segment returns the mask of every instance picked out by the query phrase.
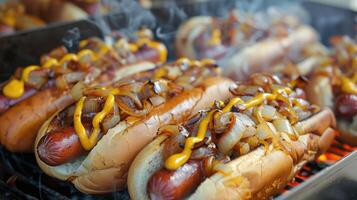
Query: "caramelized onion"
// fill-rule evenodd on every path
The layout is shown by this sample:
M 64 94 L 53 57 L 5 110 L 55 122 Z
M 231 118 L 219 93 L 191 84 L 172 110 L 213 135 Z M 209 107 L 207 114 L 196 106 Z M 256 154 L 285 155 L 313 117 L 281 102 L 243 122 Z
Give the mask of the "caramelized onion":
M 95 113 L 100 112 L 103 103 L 103 99 L 100 97 L 94 97 L 90 98 L 87 98 L 84 102 L 83 109 L 83 113 L 86 114 L 91 113 Z
M 253 137 L 250 137 L 245 140 L 247 144 L 248 143 L 250 147 L 250 149 L 254 149 L 259 146 L 259 139 L 255 136 L 251 136 Z
M 110 129 L 116 126 L 120 121 L 119 109 L 117 105 L 115 103 L 113 106 L 113 113 L 110 115 L 105 117 L 102 123 L 101 124 L 103 133 L 105 133 Z
M 306 110 L 308 111 L 303 110 L 299 107 L 295 107 L 293 108 L 298 117 L 298 121 L 301 121 L 306 119 L 310 117 L 312 113 L 310 112 L 312 111 Z
M 250 145 L 247 143 L 243 142 L 239 142 L 235 147 L 235 151 L 239 153 L 239 155 L 244 155 L 250 152 Z
M 199 160 L 210 157 L 211 156 L 215 155 L 215 149 L 208 147 L 204 146 L 194 150 L 190 158 L 194 160 Z
M 251 126 L 247 127 L 247 128 L 244 132 L 242 138 L 245 138 L 254 136 L 256 133 L 256 128 L 254 126 Z
M 162 104 L 166 102 L 166 99 L 165 98 L 158 95 L 155 96 L 150 98 L 150 102 L 151 102 L 153 106 L 157 106 Z
M 59 76 L 56 80 L 56 86 L 61 89 L 66 89 L 70 86 L 68 85 L 79 81 L 83 79 L 84 77 L 84 73 L 82 72 L 73 72 L 71 73 L 66 74 Z
M 252 85 L 247 85 L 239 84 L 236 88 L 232 89 L 232 93 L 235 95 L 240 96 L 253 96 L 260 92 L 264 92 L 264 91 L 261 87 Z
M 85 75 L 84 79 L 84 83 L 89 83 L 93 81 L 101 74 L 101 70 L 97 68 L 93 67 L 91 69 L 90 67 L 90 72 Z
M 227 112 L 225 113 L 219 114 L 218 116 L 214 118 L 214 129 L 215 133 L 220 134 L 225 132 L 230 129 L 235 120 L 234 117 L 235 117 L 233 112 Z
M 182 72 L 179 67 L 175 66 L 173 67 L 168 67 L 167 70 L 167 78 L 170 80 L 174 80 L 178 78 L 178 77 L 182 75 Z
M 201 111 L 203 110 L 200 111 L 191 118 L 184 123 L 183 126 L 186 128 L 191 128 L 196 124 L 198 124 L 196 123 L 204 117 L 204 115 L 205 111 Z
M 135 108 L 133 108 L 129 106 L 125 103 L 123 102 L 122 98 L 116 98 L 116 102 L 117 102 L 119 108 L 124 112 L 131 116 L 139 117 L 147 114 L 151 111 L 152 107 L 152 106 L 149 102 L 145 101 L 144 102 L 143 109 L 139 110 Z
M 272 106 L 268 105 L 263 105 L 261 108 L 261 114 L 264 119 L 268 121 L 270 121 L 276 118 L 277 118 L 278 113 L 277 113 L 276 109 Z
M 42 85 L 43 85 L 47 82 L 48 78 L 49 69 L 39 69 L 37 70 L 31 71 L 29 74 L 27 82 L 26 80 L 26 85 L 28 85 L 34 88 L 39 89 L 40 89 Z
M 93 96 L 102 97 L 107 96 L 111 93 L 110 92 L 108 89 L 101 87 L 95 87 L 87 89 L 83 92 L 83 95 L 88 96 Z
M 82 72 L 71 72 L 73 73 L 64 74 L 63 76 L 64 78 L 68 84 L 77 82 L 83 79 L 85 74 Z
M 272 122 L 277 131 L 283 132 L 289 134 L 289 135 L 293 135 L 294 133 L 293 129 L 290 123 L 287 119 L 277 119 Z
M 125 96 L 129 97 L 136 106 L 140 109 L 144 106 L 142 104 L 137 93 L 134 93 L 129 91 L 125 91 L 118 89 L 120 90 L 118 94 L 115 95 Z
M 250 79 L 253 85 L 255 85 L 263 87 L 264 89 L 268 88 L 275 82 L 273 78 L 269 75 L 260 73 L 255 73 L 257 74 L 252 74 L 250 77 Z
M 56 82 L 55 80 L 56 87 L 62 90 L 68 89 L 69 86 L 63 76 L 58 76 L 60 77 L 56 78 Z
M 71 90 L 71 94 L 72 98 L 76 100 L 77 102 L 83 95 L 83 91 L 84 87 L 85 87 L 83 82 L 81 81 L 80 81 L 76 84 L 75 84 Z
M 165 130 L 167 133 L 167 131 L 171 132 L 168 134 L 175 134 L 166 141 L 165 140 L 164 147 L 163 156 L 165 159 L 172 155 L 181 151 L 182 151 L 182 148 L 185 142 L 185 135 L 180 131 L 177 132 L 177 128 L 180 128 L 177 126 L 173 127 L 172 124 L 170 128 L 170 126 L 166 126 Z M 169 130 L 172 129 L 174 130 Z M 161 131 L 163 131 L 162 129 Z
M 271 138 L 275 135 L 277 134 L 276 131 L 275 127 L 271 123 L 267 122 L 268 123 L 261 123 L 257 125 L 257 132 L 256 136 L 257 136 L 259 140 L 265 140 Z
M 168 85 L 167 81 L 161 80 L 156 80 L 158 81 L 154 81 L 153 84 L 154 92 L 157 94 L 162 94 L 168 91 Z
M 254 121 L 247 115 L 246 114 L 238 113 L 234 113 L 234 120 L 235 118 L 233 125 L 229 131 L 222 136 L 219 140 L 217 144 L 218 148 L 221 152 L 225 154 L 229 153 L 234 146 L 238 143 L 243 136 L 244 132 L 246 131 L 248 127 L 254 127 L 255 125 Z

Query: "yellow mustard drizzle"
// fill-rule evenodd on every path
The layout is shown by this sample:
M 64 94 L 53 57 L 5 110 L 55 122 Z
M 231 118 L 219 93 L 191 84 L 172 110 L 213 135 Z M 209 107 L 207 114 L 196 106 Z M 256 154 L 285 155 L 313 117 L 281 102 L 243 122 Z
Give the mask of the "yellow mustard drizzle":
M 11 98 L 18 98 L 22 96 L 24 92 L 24 84 L 22 80 L 12 79 L 11 81 L 4 86 L 3 90 L 3 94 L 8 97 Z
M 170 170 L 176 170 L 188 161 L 191 155 L 193 146 L 197 143 L 202 141 L 205 137 L 208 125 L 211 120 L 213 115 L 217 110 L 213 110 L 208 113 L 208 115 L 200 122 L 197 137 L 190 137 L 186 139 L 184 149 L 181 153 L 178 153 L 170 156 L 165 162 L 165 167 Z M 238 103 L 242 105 L 246 109 L 262 104 L 266 100 L 274 100 L 286 93 L 288 96 L 291 92 L 291 89 L 287 87 L 284 88 L 281 88 L 273 90 L 273 93 L 262 93 L 245 102 L 238 97 L 232 98 L 222 110 L 222 112 L 229 112 L 232 108 L 232 107 Z
M 35 70 L 39 68 L 39 66 L 33 65 L 27 67 L 23 70 L 21 80 L 13 79 L 6 84 L 3 89 L 3 94 L 8 97 L 11 98 L 17 98 L 21 97 L 24 93 L 25 89 L 24 86 L 24 82 L 27 81 L 28 81 L 28 77 L 31 71 Z
M 59 62 L 60 65 L 64 65 L 65 63 L 70 61 L 72 60 L 76 61 L 78 60 L 78 56 L 76 54 L 70 53 L 68 54 L 66 54 Z
M 190 137 L 186 139 L 185 144 L 184 150 L 181 153 L 175 154 L 171 156 L 165 161 L 165 165 L 167 169 L 171 170 L 175 170 L 184 164 L 188 161 L 191 155 L 193 146 L 197 143 L 202 141 L 205 137 L 206 132 L 208 125 L 211 121 L 212 117 L 216 110 L 211 110 L 208 114 L 200 123 L 196 137 Z
M 28 81 L 29 74 L 33 71 L 38 69 L 41 67 L 34 65 L 32 65 L 27 67 L 23 70 L 22 75 L 22 80 L 26 82 Z
M 29 77 L 30 73 L 35 70 L 40 69 L 40 66 L 35 65 L 31 65 L 23 69 L 21 80 L 14 79 L 10 81 L 4 86 L 3 90 L 3 94 L 6 96 L 10 98 L 17 98 L 21 97 L 24 93 L 25 91 L 24 86 L 25 88 L 25 82 L 27 82 Z M 85 56 L 91 56 L 91 60 L 94 61 L 101 55 L 105 53 L 109 50 L 109 46 L 108 48 L 107 45 L 103 45 L 98 54 L 95 54 L 92 50 L 86 49 L 82 50 L 77 54 L 66 54 L 59 62 L 57 59 L 53 58 L 49 58 L 42 66 L 42 68 L 50 68 L 53 66 L 63 65 L 67 62 L 73 60 L 77 60 L 82 58 Z M 107 47 L 102 47 L 105 46 Z
M 162 43 L 150 40 L 151 39 L 145 38 L 140 38 L 136 43 L 137 46 L 141 46 L 146 45 L 150 48 L 156 49 L 159 53 L 159 61 L 161 62 L 165 62 L 167 58 L 167 54 L 168 54 L 166 47 Z
M 78 54 L 78 59 L 81 59 L 85 57 L 90 56 L 91 60 L 93 60 L 93 61 L 98 59 L 97 55 L 91 50 L 87 49 L 83 49 L 85 50 L 81 50 Z
M 86 150 L 90 150 L 96 145 L 100 131 L 100 127 L 99 123 L 104 119 L 106 115 L 108 115 L 111 110 L 112 109 L 115 102 L 115 98 L 113 94 L 109 94 L 106 100 L 103 108 L 101 112 L 97 113 L 92 120 L 93 130 L 89 137 L 87 136 L 86 131 L 81 121 L 82 110 L 83 108 L 84 102 L 86 98 L 85 96 L 81 97 L 81 99 L 77 102 L 74 114 L 74 127 L 77 134 L 84 149 Z
M 356 84 L 354 80 L 355 78 L 350 79 L 346 77 L 342 77 L 341 80 L 341 90 L 346 93 L 351 94 L 357 94 L 357 88 Z
M 49 58 L 42 66 L 44 68 L 50 68 L 55 65 L 59 65 L 58 60 L 53 58 Z

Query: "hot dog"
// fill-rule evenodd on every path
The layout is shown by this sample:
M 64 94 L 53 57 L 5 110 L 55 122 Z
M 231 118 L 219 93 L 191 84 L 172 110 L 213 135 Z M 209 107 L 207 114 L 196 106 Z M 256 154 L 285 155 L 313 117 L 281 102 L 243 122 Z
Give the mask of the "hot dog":
M 357 85 L 356 87 L 357 79 L 356 45 L 356 42 L 347 36 L 341 37 L 340 35 L 335 37 L 331 38 L 332 48 L 331 53 L 325 58 L 326 62 L 319 65 L 308 75 L 310 79 L 306 87 L 307 97 L 314 103 L 321 106 L 327 106 L 334 110 L 338 118 L 337 123 L 340 134 L 340 139 L 347 143 L 357 146 Z
M 214 99 L 219 99 L 223 100 L 230 97 L 229 87 L 234 84 L 231 80 L 218 76 L 219 70 L 213 60 L 192 61 L 185 59 L 181 59 L 173 63 L 168 64 L 151 71 L 151 77 L 145 73 L 145 78 L 137 76 L 124 81 L 120 81 L 105 89 L 91 88 L 84 90 L 84 96 L 76 103 L 55 114 L 44 123 L 36 139 L 35 146 L 36 160 L 43 171 L 49 175 L 64 180 L 69 180 L 81 191 L 87 193 L 104 193 L 116 190 L 120 190 L 125 187 L 127 170 L 136 153 L 156 136 L 158 127 L 173 123 L 180 123 L 192 116 L 196 112 L 209 106 Z M 86 128 L 82 124 L 91 124 L 92 130 L 88 138 Z M 54 145 L 64 145 L 54 149 Z M 67 145 L 72 148 L 64 150 Z M 66 138 L 72 138 L 68 142 Z
M 313 160 L 327 149 L 334 139 L 335 133 L 331 127 L 335 127 L 335 119 L 331 110 L 327 108 L 318 110 L 303 99 L 296 98 L 294 89 L 277 83 L 270 75 L 259 74 L 252 77 L 242 84 L 248 87 L 256 86 L 261 88 L 255 95 L 237 95 L 236 89 L 230 91 L 236 96 L 227 101 L 216 101 L 213 107 L 198 115 L 199 117 L 179 125 L 161 127 L 159 135 L 137 155 L 129 170 L 128 179 L 129 195 L 133 199 L 267 199 L 278 192 L 293 178 L 295 173 L 307 162 Z M 251 79 L 259 77 L 270 80 L 268 85 Z M 322 121 L 326 123 L 316 123 Z
M 1 116 L 0 117 L 0 142 L 9 150 L 13 152 L 31 152 L 36 135 L 41 125 L 52 115 L 72 103 L 78 98 L 80 89 L 81 88 L 93 85 L 108 85 L 124 77 L 143 71 L 153 69 L 156 63 L 161 63 L 165 61 L 167 53 L 165 48 L 161 43 L 153 41 L 146 36 L 140 37 L 135 41 L 129 42 L 124 38 L 120 38 L 111 46 L 96 38 L 91 38 L 80 42 L 80 51 L 76 54 L 70 53 L 63 47 L 59 47 L 41 58 L 41 66 L 32 65 L 18 70 L 12 78 L 1 86 L 0 103 Z M 144 52 L 149 50 L 149 54 Z M 12 123 L 16 120 L 16 124 Z
M 318 38 L 316 33 L 311 27 L 300 24 L 296 18 L 289 16 L 280 16 L 280 19 L 269 19 L 268 15 L 265 19 L 267 23 L 262 23 L 257 19 L 253 17 L 240 16 L 238 12 L 232 12 L 227 19 L 218 19 L 210 17 L 195 17 L 189 20 L 180 27 L 177 33 L 175 47 L 178 55 L 193 58 L 207 57 L 217 59 L 221 61 L 224 74 L 236 80 L 243 80 L 251 74 L 257 72 L 265 71 L 283 58 L 288 56 L 299 57 L 302 53 L 303 48 L 317 43 Z

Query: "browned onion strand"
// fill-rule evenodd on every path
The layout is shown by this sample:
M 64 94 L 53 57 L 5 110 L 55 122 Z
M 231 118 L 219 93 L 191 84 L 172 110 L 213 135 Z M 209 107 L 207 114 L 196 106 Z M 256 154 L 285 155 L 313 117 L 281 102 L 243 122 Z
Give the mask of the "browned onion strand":
M 173 154 L 177 153 L 181 151 L 182 151 L 182 147 L 184 143 L 185 139 L 185 136 L 183 134 L 179 133 L 175 135 L 174 135 L 168 139 L 169 140 L 164 143 L 164 151 L 163 157 L 166 158 Z
M 74 83 L 79 81 L 83 79 L 85 74 L 83 73 L 85 72 L 70 72 L 72 73 L 68 73 L 64 75 L 63 76 L 67 83 L 68 84 Z
M 34 88 L 39 89 L 46 83 L 49 77 L 49 69 L 41 69 L 39 70 L 35 70 L 29 73 L 28 80 L 26 81 L 26 85 L 30 85 L 29 86 Z
M 316 109 L 303 99 L 305 94 L 297 94 L 296 88 L 289 88 L 293 90 L 293 93 L 285 92 L 281 93 L 272 100 L 265 100 L 260 104 L 247 109 L 240 103 L 234 105 L 230 111 L 224 113 L 218 112 L 229 102 L 215 102 L 213 109 L 219 109 L 209 123 L 204 140 L 193 145 L 190 160 L 203 160 L 205 173 L 210 175 L 218 171 L 222 168 L 222 163 L 239 156 L 247 154 L 262 145 L 266 151 L 270 151 L 271 147 L 279 149 L 283 151 L 289 151 L 288 147 L 282 146 L 282 141 L 293 141 L 299 139 L 300 134 L 293 125 L 298 121 L 309 118 Z M 274 93 L 284 88 L 280 79 L 274 76 L 267 74 L 254 74 L 248 81 L 231 89 L 232 93 L 240 97 L 244 102 L 255 97 L 261 93 Z M 189 132 L 188 136 L 194 136 L 197 134 L 199 125 L 203 115 L 198 113 L 184 125 Z M 176 148 L 175 151 L 169 151 L 165 153 L 165 158 L 177 152 Z M 182 145 L 181 151 L 184 149 Z
M 83 108 L 83 112 L 84 114 L 91 113 L 95 113 L 100 112 L 101 109 L 104 102 L 103 98 L 99 97 L 93 97 L 91 98 L 87 98 L 84 102 Z
M 85 88 L 85 86 L 83 82 L 81 81 L 80 81 L 72 87 L 71 91 L 71 95 L 73 99 L 78 100 L 83 96 L 83 92 Z
M 116 126 L 120 121 L 120 115 L 118 106 L 115 103 L 113 107 L 113 112 L 108 116 L 106 116 L 101 124 L 102 126 L 102 132 L 105 133 L 110 129 Z
M 160 95 L 161 94 L 166 93 L 168 91 L 168 87 L 167 83 L 168 85 L 167 81 L 165 81 L 161 79 L 161 80 L 154 81 L 152 82 L 153 84 L 153 88 L 155 93 Z
M 214 129 L 215 133 L 216 133 L 220 134 L 225 132 L 229 130 L 231 126 L 232 122 L 234 122 L 234 117 L 232 112 L 226 112 L 228 113 L 223 113 L 214 119 Z
M 139 110 L 135 108 L 128 106 L 128 104 L 124 103 L 122 99 L 123 98 L 116 98 L 116 102 L 119 108 L 124 112 L 130 115 L 131 116 L 139 117 L 145 115 L 149 113 L 152 108 L 152 106 L 148 101 L 144 101 L 143 105 L 143 109 Z
M 153 106 L 158 106 L 166 102 L 166 99 L 165 98 L 158 95 L 155 96 L 150 98 L 150 101 Z

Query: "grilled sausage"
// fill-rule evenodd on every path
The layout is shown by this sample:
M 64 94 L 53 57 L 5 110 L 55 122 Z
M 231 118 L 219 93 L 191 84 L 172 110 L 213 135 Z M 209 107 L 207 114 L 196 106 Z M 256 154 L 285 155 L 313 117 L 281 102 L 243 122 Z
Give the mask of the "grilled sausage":
M 79 138 L 75 131 L 74 127 L 66 127 L 60 129 L 54 130 L 47 134 L 41 139 L 37 148 L 38 155 L 42 161 L 51 166 L 55 166 L 63 164 L 71 161 L 86 153 L 82 146 L 80 142 Z M 87 136 L 89 132 L 89 124 L 85 125 Z
M 336 100 L 336 110 L 339 116 L 340 115 L 342 117 L 353 117 L 357 112 L 357 95 L 349 94 L 342 94 L 344 95 L 340 95 Z
M 171 200 L 178 199 L 182 199 L 194 191 L 204 178 L 204 174 L 202 166 L 202 161 L 190 161 L 178 169 L 179 170 L 172 171 L 165 169 L 160 170 L 153 175 L 149 181 L 148 186 L 148 192 L 152 200 L 170 199 Z

